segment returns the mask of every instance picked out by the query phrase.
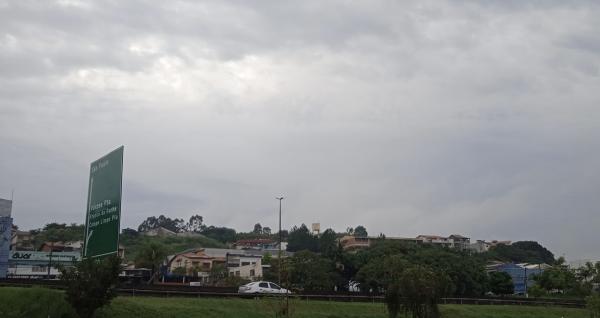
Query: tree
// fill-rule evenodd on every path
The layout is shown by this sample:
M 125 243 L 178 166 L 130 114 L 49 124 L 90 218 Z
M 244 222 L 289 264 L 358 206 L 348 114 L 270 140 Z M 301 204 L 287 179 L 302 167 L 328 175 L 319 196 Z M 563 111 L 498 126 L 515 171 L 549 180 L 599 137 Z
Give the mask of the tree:
M 88 258 L 81 261 L 73 267 L 69 268 L 61 267 L 62 280 L 67 287 L 65 294 L 67 301 L 81 318 L 92 318 L 96 310 L 107 304 L 116 296 L 115 289 L 118 283 L 118 275 L 122 270 L 121 263 L 121 259 L 116 256 L 110 256 L 101 260 Z
M 227 269 L 224 265 L 220 264 L 217 264 L 213 265 L 209 273 L 209 279 L 212 285 L 216 285 L 221 281 L 226 278 L 228 273 Z
M 172 219 L 161 214 L 158 218 L 153 216 L 149 217 L 140 224 L 138 228 L 138 232 L 145 232 L 161 227 L 165 228 L 169 230 L 177 233 L 185 231 L 186 223 L 181 219 Z
M 251 233 L 257 234 L 261 234 L 263 233 L 262 226 L 261 227 L 260 223 L 256 223 L 254 226 L 253 232 Z
M 490 249 L 487 254 L 489 258 L 518 263 L 528 263 L 537 264 L 542 263 L 551 264 L 555 263 L 554 255 L 548 250 L 537 242 L 533 241 L 519 241 L 521 242 L 516 242 L 511 245 L 498 244 Z
M 83 240 L 85 226 L 74 223 L 68 225 L 64 223 L 50 223 L 45 225 L 42 229 L 32 230 L 31 233 L 34 234 L 33 245 L 34 248 L 39 248 L 42 243 L 47 242 L 66 242 Z
M 178 275 L 187 275 L 186 270 L 184 267 L 178 267 L 174 269 L 173 269 L 172 273 Z
M 368 233 L 365 227 L 361 225 L 360 225 L 355 228 L 354 227 L 353 235 L 357 237 L 367 237 L 368 235 Z
M 586 307 L 590 313 L 590 317 L 593 318 L 600 318 L 600 295 L 598 294 L 594 294 L 585 298 L 586 302 Z
M 294 226 L 290 232 L 288 237 L 288 241 L 287 250 L 294 252 L 304 250 L 308 250 L 314 252 L 318 252 L 318 242 L 317 238 L 313 235 L 311 233 L 304 223 L 299 227 Z
M 335 283 L 335 267 L 332 261 L 320 256 L 315 253 L 305 250 L 293 254 L 295 255 L 291 259 L 290 269 L 291 281 L 294 285 L 309 291 L 332 290 Z
M 271 235 L 271 234 L 272 231 L 270 227 L 263 227 L 262 231 L 263 233 L 263 234 L 267 235 Z
M 391 318 L 395 309 L 400 307 L 396 303 L 401 302 L 401 307 L 405 314 L 409 314 L 414 318 L 435 318 L 439 317 L 439 310 L 437 304 L 441 298 L 446 294 L 449 281 L 449 277 L 443 274 L 422 266 L 413 266 L 403 271 L 396 283 L 390 285 L 389 293 L 402 297 L 399 301 L 391 297 L 386 297 L 389 311 Z M 392 289 L 397 288 L 397 291 Z
M 489 283 L 491 292 L 497 295 L 508 295 L 514 293 L 514 287 L 513 283 L 512 278 L 508 273 L 502 272 L 493 272 L 488 276 L 490 276 Z
M 331 259 L 333 259 L 336 257 L 338 250 L 338 243 L 336 233 L 331 229 L 326 229 L 321 235 L 318 240 L 319 240 L 318 248 L 321 253 Z
M 555 265 L 545 270 L 539 275 L 535 276 L 534 279 L 542 288 L 549 292 L 554 292 L 559 291 L 564 292 L 568 292 L 577 287 L 577 281 L 575 273 L 566 266 L 564 265 Z
M 190 217 L 189 221 L 185 226 L 185 230 L 188 232 L 200 232 L 206 227 L 203 223 L 203 217 L 199 215 L 194 215 Z
M 160 243 L 154 242 L 148 242 L 143 245 L 139 250 L 134 260 L 136 267 L 151 268 L 153 276 L 157 270 L 159 266 L 165 259 L 167 255 L 167 251 L 166 246 Z
M 233 229 L 225 227 L 220 227 L 210 226 L 204 229 L 200 232 L 205 236 L 216 240 L 225 243 L 236 242 L 236 231 Z

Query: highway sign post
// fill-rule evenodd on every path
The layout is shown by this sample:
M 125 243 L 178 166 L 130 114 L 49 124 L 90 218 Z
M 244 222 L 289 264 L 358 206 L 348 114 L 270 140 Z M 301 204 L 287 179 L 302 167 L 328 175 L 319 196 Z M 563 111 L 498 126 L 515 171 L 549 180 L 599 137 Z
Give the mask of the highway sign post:
M 84 258 L 93 258 L 118 253 L 121 208 L 123 157 L 124 147 L 122 146 L 103 157 L 91 163 L 90 172 L 86 218 L 86 223 L 83 254 Z

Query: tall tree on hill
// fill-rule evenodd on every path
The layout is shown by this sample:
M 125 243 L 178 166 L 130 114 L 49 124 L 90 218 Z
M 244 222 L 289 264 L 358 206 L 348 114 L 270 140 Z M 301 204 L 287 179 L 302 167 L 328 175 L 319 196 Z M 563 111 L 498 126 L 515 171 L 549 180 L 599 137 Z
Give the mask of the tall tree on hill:
M 185 226 L 185 230 L 188 232 L 200 232 L 206 227 L 203 223 L 203 217 L 199 215 L 194 215 L 190 217 L 189 221 Z
M 318 252 L 318 239 L 314 236 L 311 233 L 305 224 L 303 224 L 299 227 L 294 226 L 290 232 L 288 237 L 288 241 L 287 250 L 292 252 L 304 250 L 308 250 L 314 252 Z
M 267 235 L 271 235 L 272 231 L 270 227 L 263 227 L 262 230 L 263 234 Z
M 256 223 L 254 226 L 253 233 L 256 234 L 262 234 L 263 232 L 263 231 L 262 227 L 260 223 Z
M 361 225 L 360 225 L 355 228 L 354 227 L 353 235 L 357 237 L 367 237 L 368 235 L 368 233 L 365 227 Z
M 334 259 L 338 251 L 338 245 L 336 233 L 330 228 L 324 231 L 319 238 L 319 251 L 324 255 L 331 259 Z
M 185 230 L 186 223 L 181 219 L 172 219 L 161 214 L 158 218 L 154 216 L 149 217 L 140 224 L 138 228 L 138 232 L 145 232 L 161 227 L 177 233 L 186 231 Z
M 533 241 L 519 241 L 521 242 L 516 242 L 511 245 L 498 244 L 487 252 L 488 257 L 518 263 L 539 263 L 554 264 L 556 260 L 555 259 L 553 253 L 548 250 L 537 242 Z

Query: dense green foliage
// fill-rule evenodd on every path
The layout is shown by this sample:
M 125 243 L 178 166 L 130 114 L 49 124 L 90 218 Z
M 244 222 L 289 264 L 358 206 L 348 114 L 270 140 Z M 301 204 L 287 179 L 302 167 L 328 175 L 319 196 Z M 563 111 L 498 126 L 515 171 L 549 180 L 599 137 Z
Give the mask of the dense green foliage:
M 116 295 L 115 289 L 119 281 L 118 276 L 122 270 L 121 263 L 121 259 L 115 256 L 109 256 L 100 260 L 88 258 L 81 261 L 71 268 L 61 268 L 62 280 L 67 287 L 65 292 L 66 300 L 73 308 L 80 318 L 92 318 L 96 310 L 108 304 Z
M 128 260 L 134 260 L 140 252 L 141 248 L 150 244 L 159 244 L 164 245 L 167 255 L 178 253 L 188 249 L 203 247 L 206 248 L 225 248 L 226 245 L 213 239 L 201 235 L 191 236 L 186 236 L 152 237 L 139 234 L 127 234 L 123 232 L 120 238 L 120 244 L 125 247 L 125 258 Z
M 74 223 L 69 225 L 62 223 L 50 223 L 45 225 L 42 229 L 33 230 L 30 232 L 34 235 L 33 244 L 35 249 L 39 248 L 44 242 L 59 242 L 78 241 L 83 240 L 84 235 L 85 227 L 84 225 L 79 225 Z
M 24 317 L 31 318 L 61 317 L 72 318 L 76 318 L 77 314 L 66 301 L 64 292 L 56 290 L 52 290 L 44 288 L 22 288 L 2 287 L 0 290 L 0 317 L 5 318 L 20 318 Z
M 514 287 L 512 279 L 510 275 L 504 272 L 493 272 L 489 274 L 489 284 L 491 292 L 497 295 L 509 295 L 514 293 Z
M 475 296 L 480 295 L 487 291 L 487 277 L 484 260 L 478 257 L 474 257 L 465 252 L 427 245 L 419 246 L 398 242 L 381 240 L 369 249 L 358 252 L 354 258 L 354 267 L 359 269 L 356 275 L 356 280 L 363 286 L 373 290 L 384 290 L 390 282 L 388 279 L 393 272 L 400 273 L 411 264 L 430 267 L 434 271 L 448 275 L 450 282 L 448 293 L 457 296 Z
M 288 240 L 287 250 L 293 252 L 304 250 L 308 250 L 314 252 L 319 252 L 319 242 L 318 237 L 312 234 L 305 224 L 302 224 L 300 227 L 294 226 L 289 233 Z
M 507 261 L 517 263 L 524 263 L 541 264 L 539 263 L 553 264 L 555 261 L 553 253 L 538 243 L 533 241 L 521 241 L 508 245 L 500 244 L 493 247 L 487 252 L 487 257 L 490 259 L 495 259 L 503 261 Z
M 586 298 L 586 308 L 589 310 L 591 318 L 600 318 L 600 295 L 598 294 L 594 294 L 587 297 Z
M 137 317 L 168 318 L 175 317 L 200 318 L 226 318 L 230 317 L 263 318 L 273 317 L 273 309 L 266 300 L 256 299 L 170 298 L 142 297 L 116 297 L 110 305 L 98 310 L 95 318 L 124 318 Z M 0 317 L 7 318 L 42 318 L 51 317 L 76 318 L 76 314 L 71 309 L 64 299 L 64 292 L 56 290 L 2 287 L 0 291 Z M 590 318 L 587 310 L 553 307 L 458 305 L 440 305 L 440 311 L 443 318 L 515 318 Z M 293 317 L 304 318 L 383 318 L 388 315 L 382 304 L 315 301 L 292 301 Z
M 150 241 L 141 246 L 137 252 L 134 260 L 136 268 L 148 268 L 152 270 L 152 275 L 156 272 L 160 265 L 165 259 L 167 255 L 167 248 L 165 245 L 158 242 L 154 242 Z

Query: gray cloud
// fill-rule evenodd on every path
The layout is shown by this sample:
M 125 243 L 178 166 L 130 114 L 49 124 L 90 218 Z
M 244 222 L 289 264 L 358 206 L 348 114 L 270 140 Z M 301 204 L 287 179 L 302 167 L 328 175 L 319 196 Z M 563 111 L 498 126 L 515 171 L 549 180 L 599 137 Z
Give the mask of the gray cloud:
M 6 196 L 16 187 L 15 220 L 24 228 L 38 227 L 49 221 L 82 222 L 89 162 L 116 146 L 125 144 L 124 227 L 136 227 L 145 216 L 164 213 L 183 218 L 199 212 L 208 222 L 248 230 L 256 221 L 273 228 L 277 223 L 275 195 L 284 194 L 284 225 L 318 222 L 337 230 L 363 223 L 373 233 L 383 232 L 392 236 L 462 233 L 478 239 L 533 239 L 570 258 L 600 258 L 595 245 L 600 220 L 597 216 L 600 150 L 599 73 L 598 5 L 591 1 L 409 2 L 378 1 L 365 4 L 302 2 L 172 2 L 160 4 L 135 1 L 99 2 L 67 0 L 43 3 L 24 1 L 0 3 L 0 196 Z

